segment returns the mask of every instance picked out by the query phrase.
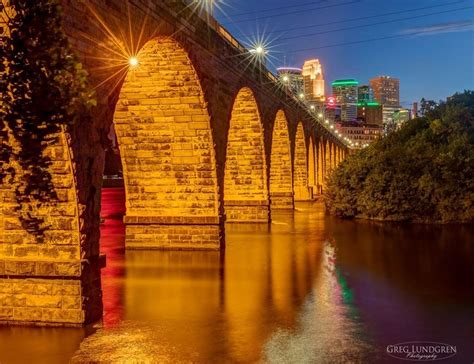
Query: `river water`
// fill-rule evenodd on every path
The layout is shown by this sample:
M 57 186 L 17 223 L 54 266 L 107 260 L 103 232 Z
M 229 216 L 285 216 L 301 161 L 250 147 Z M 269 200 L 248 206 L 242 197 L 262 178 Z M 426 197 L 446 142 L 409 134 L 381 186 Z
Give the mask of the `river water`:
M 107 266 L 103 271 L 104 318 L 102 323 L 84 329 L 0 327 L 0 363 L 56 363 L 79 362 L 248 363 L 259 362 L 282 363 L 399 363 L 386 354 L 386 345 L 412 341 L 442 342 L 456 346 L 457 354 L 449 363 L 472 363 L 474 359 L 474 228 L 466 226 L 416 226 L 339 220 L 325 215 L 322 204 L 299 203 L 295 212 L 274 213 L 272 225 L 227 225 L 226 230 L 226 253 L 206 252 L 124 251 L 125 233 L 120 217 L 123 210 L 123 193 L 118 189 L 108 189 L 104 192 L 101 249 L 107 256 Z

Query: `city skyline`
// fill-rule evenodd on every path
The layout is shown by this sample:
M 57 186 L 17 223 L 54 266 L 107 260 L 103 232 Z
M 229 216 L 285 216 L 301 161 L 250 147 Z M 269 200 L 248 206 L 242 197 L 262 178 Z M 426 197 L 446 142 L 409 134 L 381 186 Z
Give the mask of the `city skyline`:
M 458 92 L 474 88 L 474 58 L 472 47 L 465 47 L 473 42 L 473 1 L 419 1 L 415 4 L 407 0 L 400 0 L 397 5 L 366 0 L 341 2 L 329 1 L 288 3 L 282 0 L 263 0 L 256 3 L 249 0 L 242 0 L 237 4 L 227 0 L 222 7 L 223 13 L 215 15 L 239 40 L 245 43 L 247 39 L 260 40 L 271 43 L 269 69 L 274 72 L 276 67 L 290 66 L 301 67 L 305 60 L 318 58 L 323 67 L 327 84 L 337 79 L 353 78 L 365 83 L 377 76 L 389 76 L 400 79 L 401 85 L 400 94 L 402 106 L 407 107 L 423 98 L 438 101 Z M 450 75 L 441 82 L 439 78 L 441 73 Z M 385 40 L 367 41 L 376 38 L 390 38 Z

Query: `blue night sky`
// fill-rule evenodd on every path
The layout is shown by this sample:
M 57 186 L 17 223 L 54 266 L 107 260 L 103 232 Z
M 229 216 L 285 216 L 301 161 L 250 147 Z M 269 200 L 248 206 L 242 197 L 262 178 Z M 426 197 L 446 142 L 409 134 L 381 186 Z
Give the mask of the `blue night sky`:
M 259 35 L 273 41 L 269 68 L 273 70 L 281 65 L 301 67 L 305 59 L 319 58 L 324 68 L 327 93 L 332 80 L 344 78 L 356 78 L 361 83 L 367 83 L 372 76 L 385 75 L 399 78 L 401 83 L 401 100 L 404 106 L 422 98 L 438 100 L 465 89 L 474 89 L 474 0 L 312 0 L 226 0 L 221 10 L 216 12 L 216 18 L 230 30 L 232 34 L 244 44 L 248 43 L 249 35 Z M 331 45 L 391 36 L 404 35 L 392 39 L 317 49 L 311 49 Z M 403 13 L 352 21 L 350 19 L 403 11 L 411 10 Z M 335 32 L 332 30 L 382 22 L 373 26 Z M 283 38 L 328 31 L 328 33 L 287 40 Z M 289 31 L 289 28 L 318 25 L 332 22 L 339 23 Z M 407 17 L 418 17 L 414 19 L 399 20 Z M 445 12 L 463 8 L 469 8 L 453 12 Z M 419 33 L 416 35 L 406 35 L 406 33 Z M 420 11 L 410 9 L 426 8 Z

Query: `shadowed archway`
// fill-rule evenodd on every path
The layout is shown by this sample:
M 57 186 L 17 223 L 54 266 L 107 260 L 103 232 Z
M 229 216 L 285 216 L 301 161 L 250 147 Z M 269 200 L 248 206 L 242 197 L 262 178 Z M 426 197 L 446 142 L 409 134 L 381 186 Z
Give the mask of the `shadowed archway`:
M 160 37 L 148 42 L 138 54 L 139 66 L 129 70 L 121 90 L 114 117 L 114 123 L 123 166 L 126 195 L 126 215 L 124 219 L 127 226 L 127 248 L 216 249 L 220 247 L 222 236 L 215 157 L 209 116 L 198 77 L 186 52 L 180 44 L 168 37 Z
M 240 90 L 236 96 L 232 110 L 229 126 L 224 181 L 224 203 L 227 222 L 240 222 L 267 223 L 269 219 L 269 206 L 265 152 L 264 145 L 263 129 L 257 104 L 252 90 L 245 87 Z
M 287 119 L 283 110 L 279 110 L 276 115 L 272 137 L 271 161 L 270 170 L 270 197 L 272 209 L 294 209 L 293 178 L 291 158 L 291 146 L 288 128 L 288 124 Z

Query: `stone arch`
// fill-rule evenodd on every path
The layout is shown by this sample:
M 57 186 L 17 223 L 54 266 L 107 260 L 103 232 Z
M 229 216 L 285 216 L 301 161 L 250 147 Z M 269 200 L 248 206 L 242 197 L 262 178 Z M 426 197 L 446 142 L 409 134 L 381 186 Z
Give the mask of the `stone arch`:
M 234 101 L 229 124 L 226 159 L 224 177 L 224 203 L 227 222 L 242 222 L 267 223 L 269 219 L 269 205 L 267 175 L 264 141 L 264 135 L 257 103 L 251 88 L 244 87 L 240 89 Z
M 337 166 L 337 148 L 336 144 L 332 143 L 332 169 L 334 170 Z
M 317 190 L 317 162 L 315 154 L 315 145 L 313 140 L 313 136 L 312 135 L 309 139 L 308 156 L 308 184 L 310 188 L 310 195 L 312 196 Z
M 279 110 L 276 115 L 272 136 L 272 140 L 270 172 L 270 197 L 272 209 L 294 209 L 293 183 L 293 179 L 291 155 L 291 146 L 288 128 L 288 124 L 287 119 L 283 110 Z
M 126 195 L 126 215 L 124 219 L 127 226 L 127 248 L 218 249 L 224 239 L 219 212 L 219 200 L 215 158 L 210 120 L 199 79 L 187 53 L 181 45 L 171 38 L 162 36 L 149 41 L 137 55 L 139 66 L 129 70 L 122 87 L 114 116 L 114 123 L 123 166 Z
M 303 123 L 300 122 L 297 127 L 295 139 L 294 169 L 294 185 L 295 201 L 306 201 L 310 199 L 310 193 L 308 183 L 308 173 L 307 150 L 305 136 L 304 132 Z
M 324 185 L 326 185 L 327 180 L 330 174 L 332 169 L 331 154 L 331 144 L 327 139 L 324 143 L 324 152 L 325 160 L 324 179 Z
M 317 169 L 317 180 L 318 192 L 320 195 L 323 191 L 324 177 L 324 146 L 323 142 L 320 138 L 317 143 L 317 162 L 318 160 Z

